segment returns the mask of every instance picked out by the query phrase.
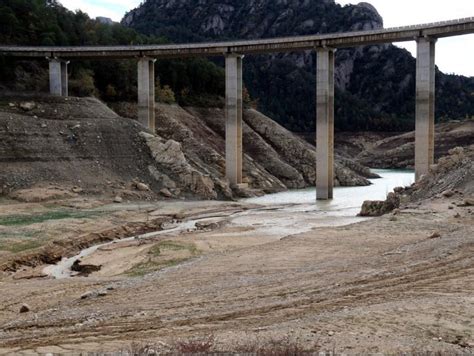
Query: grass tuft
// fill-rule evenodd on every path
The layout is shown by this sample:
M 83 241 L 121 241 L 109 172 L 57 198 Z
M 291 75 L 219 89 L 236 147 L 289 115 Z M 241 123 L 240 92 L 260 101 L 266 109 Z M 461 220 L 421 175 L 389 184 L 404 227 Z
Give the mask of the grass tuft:
M 137 277 L 166 268 L 178 265 L 194 257 L 199 254 L 199 252 L 194 244 L 190 243 L 177 242 L 173 241 L 162 241 L 153 246 L 148 252 L 147 260 L 136 265 L 126 272 L 130 276 Z M 180 252 L 177 256 L 173 256 L 173 253 L 167 253 L 167 251 Z

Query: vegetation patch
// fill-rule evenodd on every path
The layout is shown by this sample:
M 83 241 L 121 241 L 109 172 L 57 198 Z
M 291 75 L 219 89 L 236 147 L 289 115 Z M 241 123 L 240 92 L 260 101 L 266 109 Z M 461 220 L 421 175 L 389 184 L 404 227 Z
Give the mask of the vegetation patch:
M 5 226 L 20 226 L 29 225 L 37 223 L 40 223 L 51 220 L 74 219 L 90 218 L 101 214 L 103 212 L 93 211 L 70 211 L 63 210 L 59 211 L 52 211 L 44 213 L 36 214 L 19 214 L 3 216 L 0 216 L 0 225 Z
M 175 266 L 188 260 L 198 255 L 199 252 L 194 244 L 174 241 L 162 241 L 153 246 L 148 252 L 146 261 L 144 261 L 136 265 L 127 272 L 128 275 L 133 276 L 142 276 L 148 273 L 160 270 L 169 267 Z

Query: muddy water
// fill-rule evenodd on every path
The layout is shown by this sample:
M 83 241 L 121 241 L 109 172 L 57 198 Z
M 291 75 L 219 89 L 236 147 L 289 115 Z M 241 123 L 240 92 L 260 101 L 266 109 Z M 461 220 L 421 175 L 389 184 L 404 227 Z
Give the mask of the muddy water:
M 334 190 L 334 199 L 330 201 L 316 201 L 316 192 L 315 188 L 311 188 L 302 190 L 292 190 L 276 194 L 266 195 L 262 197 L 252 198 L 242 200 L 243 202 L 267 205 L 284 204 L 298 204 L 290 208 L 291 211 L 318 211 L 322 213 L 329 213 L 333 216 L 352 216 L 357 215 L 364 200 L 384 200 L 387 194 L 392 191 L 395 187 L 402 186 L 410 186 L 414 181 L 414 172 L 405 170 L 372 170 L 383 178 L 370 180 L 372 185 L 364 187 L 336 187 Z
M 225 220 L 233 227 L 249 227 L 253 230 L 250 234 L 264 238 L 280 239 L 286 236 L 307 232 L 315 228 L 329 226 L 342 226 L 362 221 L 368 218 L 356 217 L 364 200 L 383 200 L 395 187 L 410 185 L 414 180 L 414 173 L 410 171 L 373 170 L 383 178 L 371 180 L 372 185 L 365 187 L 336 187 L 334 193 L 334 199 L 330 201 L 316 201 L 316 192 L 314 188 L 310 189 L 289 191 L 260 197 L 240 200 L 241 205 L 256 204 L 260 207 L 236 213 L 223 213 L 220 217 L 215 215 L 211 218 L 204 216 L 190 220 L 164 230 L 120 240 L 122 242 L 136 239 L 153 237 L 165 234 L 173 236 L 178 235 L 186 231 L 195 230 L 197 221 L 218 221 Z M 57 264 L 45 268 L 44 273 L 57 279 L 74 277 L 75 273 L 71 271 L 71 266 L 78 260 L 91 255 L 101 248 L 116 243 L 116 241 L 85 248 L 80 254 L 70 258 L 65 258 Z M 242 232 L 227 232 L 223 231 L 218 234 L 221 238 L 233 236 Z
M 255 198 L 245 199 L 241 202 L 257 204 L 267 207 L 267 212 L 261 209 L 250 214 L 243 214 L 232 219 L 233 225 L 251 226 L 259 230 L 260 235 L 280 238 L 310 231 L 315 228 L 347 225 L 366 220 L 368 218 L 357 217 L 364 200 L 384 200 L 387 194 L 399 186 L 408 186 L 414 182 L 414 175 L 413 171 L 389 170 L 373 170 L 383 178 L 371 180 L 372 185 L 364 187 L 336 187 L 334 193 L 334 199 L 330 201 L 316 201 L 316 188 L 289 191 Z M 274 209 L 271 207 L 280 207 Z

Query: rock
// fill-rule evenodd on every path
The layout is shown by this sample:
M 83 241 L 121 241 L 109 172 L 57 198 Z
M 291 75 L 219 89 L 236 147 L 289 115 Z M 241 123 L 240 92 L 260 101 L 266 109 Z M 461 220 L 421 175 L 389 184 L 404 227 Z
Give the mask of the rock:
M 135 184 L 135 185 L 137 189 L 137 190 L 142 191 L 150 191 L 150 189 L 148 185 L 144 183 L 139 182 Z
M 158 171 L 158 169 L 154 166 L 149 164 L 148 168 L 149 172 L 158 183 L 165 188 L 170 189 L 174 189 L 177 187 L 175 182 L 167 175 Z
M 79 187 L 73 187 L 72 190 L 72 192 L 77 193 L 82 193 L 83 191 L 83 189 Z
M 115 203 L 122 203 L 123 201 L 122 197 L 118 196 L 115 196 L 114 200 L 112 201 Z
M 179 142 L 172 140 L 165 141 L 159 137 L 143 132 L 139 133 L 145 140 L 151 152 L 152 156 L 160 166 L 168 166 L 176 176 L 181 187 L 205 199 L 217 199 L 217 194 L 214 183 L 211 177 L 202 173 L 193 167 L 188 161 Z
M 20 308 L 19 312 L 22 313 L 26 313 L 30 311 L 31 309 L 29 305 L 25 303 L 26 304 L 22 304 L 22 306 Z
M 461 215 L 458 213 L 454 215 L 454 218 L 461 218 Z
M 185 219 L 185 214 L 183 213 L 177 213 L 175 214 L 174 214 L 173 218 L 176 220 L 180 221 L 184 219 Z
M 44 123 L 43 122 L 40 126 L 42 127 L 40 128 L 47 128 L 47 125 Z
M 83 293 L 80 297 L 80 299 L 87 299 L 92 297 L 95 296 L 95 293 L 91 291 L 90 291 Z
M 374 217 L 381 216 L 390 212 L 400 207 L 400 199 L 397 194 L 393 193 L 389 193 L 385 201 L 364 201 L 359 216 Z
M 463 205 L 464 206 L 474 206 L 474 198 L 466 198 L 465 200 L 464 198 Z
M 105 290 L 101 290 L 97 292 L 97 296 L 101 297 L 109 295 L 107 294 L 109 293 Z
M 383 210 L 384 202 L 382 201 L 364 201 L 360 211 L 359 216 L 363 216 L 372 217 L 379 216 L 383 215 Z
M 9 107 L 14 107 L 17 106 L 13 103 L 9 103 Z
M 441 236 L 441 234 L 437 231 L 435 232 L 434 232 L 427 238 L 432 239 L 440 238 Z
M 449 198 L 455 195 L 455 192 L 451 190 L 447 190 L 443 192 L 442 195 L 443 196 L 447 198 Z
M 464 152 L 464 148 L 462 147 L 456 147 L 452 149 L 451 149 L 448 151 L 449 155 L 462 155 Z
M 448 208 L 449 210 L 453 210 L 455 208 L 451 205 L 449 205 Z
M 404 187 L 395 187 L 394 190 L 394 192 L 398 194 L 403 192 L 405 189 Z
M 162 189 L 161 189 L 159 193 L 165 197 L 168 198 L 172 198 L 173 196 L 173 194 L 168 190 L 170 189 L 164 188 Z
M 36 106 L 37 105 L 33 102 L 23 102 L 21 103 L 20 104 L 20 108 L 25 111 L 29 111 L 33 110 Z
M 218 228 L 219 227 L 219 223 L 215 222 L 197 222 L 195 225 L 198 230 L 213 230 Z
M 330 336 L 334 336 L 335 334 L 335 332 L 333 331 L 329 331 L 328 334 Z
M 102 266 L 100 264 L 99 266 L 87 264 L 83 265 L 80 260 L 76 260 L 71 267 L 71 271 L 78 272 L 80 276 L 87 276 L 92 273 L 100 270 Z

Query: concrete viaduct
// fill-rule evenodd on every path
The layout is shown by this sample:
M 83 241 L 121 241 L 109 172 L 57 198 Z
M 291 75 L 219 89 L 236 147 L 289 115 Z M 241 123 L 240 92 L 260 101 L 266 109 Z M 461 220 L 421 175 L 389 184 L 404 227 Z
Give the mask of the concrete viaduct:
M 0 55 L 27 58 L 47 58 L 49 62 L 50 91 L 52 95 L 68 96 L 68 85 L 67 64 L 73 59 L 115 59 L 138 58 L 138 115 L 140 123 L 152 130 L 155 129 L 154 61 L 158 58 L 181 58 L 197 56 L 225 56 L 226 90 L 226 176 L 232 185 L 242 184 L 242 68 L 244 55 L 309 50 L 315 50 L 317 54 L 316 136 L 317 142 L 317 200 L 333 199 L 334 161 L 334 70 L 336 49 L 365 45 L 410 41 L 416 41 L 417 45 L 415 165 L 416 179 L 427 173 L 434 160 L 435 67 L 435 42 L 440 38 L 474 33 L 474 17 L 457 20 L 412 26 L 366 31 L 255 40 L 191 44 L 134 46 L 78 47 L 30 47 L 0 46 Z

